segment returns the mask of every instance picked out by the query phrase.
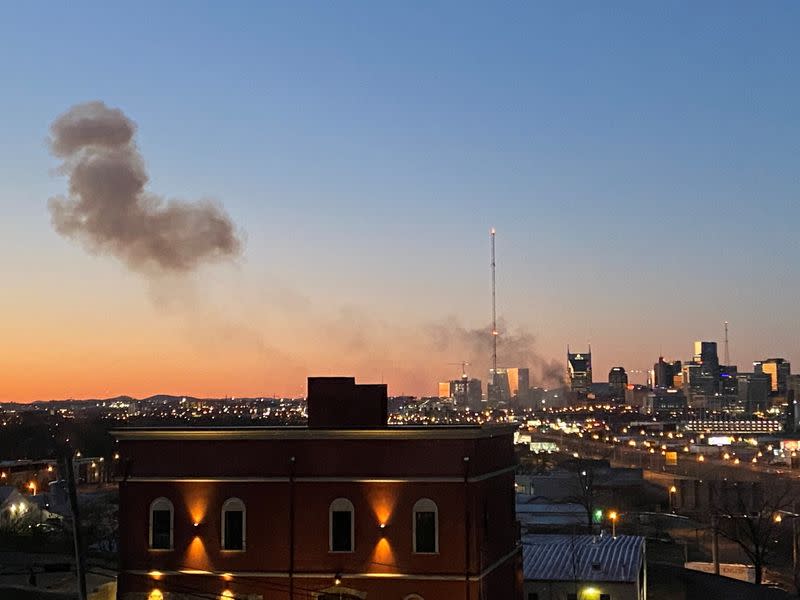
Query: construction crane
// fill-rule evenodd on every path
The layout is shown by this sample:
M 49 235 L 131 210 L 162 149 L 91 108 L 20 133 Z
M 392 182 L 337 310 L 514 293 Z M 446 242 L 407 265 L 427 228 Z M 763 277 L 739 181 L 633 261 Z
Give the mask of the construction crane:
M 463 379 L 467 379 L 466 370 L 466 366 L 470 366 L 471 364 L 470 362 L 466 361 L 462 361 L 458 362 L 453 362 L 447 363 L 448 365 L 461 366 L 461 375 Z

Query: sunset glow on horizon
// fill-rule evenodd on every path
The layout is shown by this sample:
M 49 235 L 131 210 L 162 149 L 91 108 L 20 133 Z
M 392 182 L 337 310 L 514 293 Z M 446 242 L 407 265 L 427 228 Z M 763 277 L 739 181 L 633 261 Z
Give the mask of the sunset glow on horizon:
M 498 365 L 531 368 L 531 385 L 555 386 L 566 371 L 566 349 L 593 352 L 594 380 L 605 381 L 611 366 L 624 366 L 640 384 L 659 357 L 687 360 L 695 340 L 719 341 L 729 321 L 731 362 L 748 372 L 754 360 L 778 356 L 800 365 L 800 326 L 795 299 L 800 293 L 797 236 L 800 78 L 793 62 L 800 53 L 796 4 L 765 14 L 755 6 L 631 6 L 627 19 L 616 19 L 596 7 L 471 7 L 453 21 L 451 9 L 319 4 L 290 14 L 279 7 L 254 5 L 236 11 L 220 6 L 145 4 L 105 9 L 90 22 L 67 6 L 22 6 L 0 26 L 6 94 L 0 100 L 4 124 L 0 158 L 0 280 L 0 402 L 166 394 L 202 397 L 304 397 L 308 376 L 343 375 L 388 386 L 390 395 L 436 395 L 438 382 L 459 377 L 463 360 L 470 375 L 487 383 L 492 341 L 489 237 L 497 231 Z M 40 23 L 35 45 L 20 23 Z

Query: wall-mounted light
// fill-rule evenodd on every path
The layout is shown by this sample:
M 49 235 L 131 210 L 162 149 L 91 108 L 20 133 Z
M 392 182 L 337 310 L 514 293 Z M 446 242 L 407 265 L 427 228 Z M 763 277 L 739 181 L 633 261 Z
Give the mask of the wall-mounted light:
M 334 585 L 338 586 L 339 585 L 342 583 L 342 578 L 341 574 L 337 573 L 334 578 Z

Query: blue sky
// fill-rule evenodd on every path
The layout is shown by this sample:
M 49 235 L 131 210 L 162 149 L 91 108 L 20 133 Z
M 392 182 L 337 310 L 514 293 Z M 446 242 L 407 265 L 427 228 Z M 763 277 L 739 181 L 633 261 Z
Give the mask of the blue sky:
M 67 285 L 87 275 L 96 285 L 121 290 L 102 299 L 120 310 L 148 303 L 146 286 L 108 257 L 90 256 L 51 230 L 46 199 L 65 190 L 44 142 L 51 121 L 75 103 L 96 99 L 120 108 L 139 124 L 138 141 L 151 176 L 150 189 L 171 198 L 217 198 L 246 233 L 247 249 L 236 276 L 244 296 L 263 283 L 309 300 L 318 316 L 347 306 L 382 322 L 412 327 L 454 316 L 468 328 L 488 320 L 488 228 L 498 228 L 499 310 L 506 320 L 539 336 L 539 353 L 560 359 L 567 342 L 576 347 L 591 339 L 601 372 L 618 363 L 636 369 L 651 365 L 660 352 L 685 359 L 694 338 L 719 338 L 723 319 L 731 321 L 733 359 L 742 364 L 773 354 L 800 360 L 797 218 L 800 167 L 800 5 L 795 2 L 531 3 L 296 3 L 140 2 L 128 5 L 75 2 L 6 4 L 0 22 L 0 186 L 2 270 L 10 290 Z M 214 306 L 222 312 L 282 311 L 273 305 L 231 306 L 222 293 Z M 141 307 L 142 325 L 163 329 L 167 316 Z M 2 307 L 24 315 L 29 302 L 11 293 Z M 82 306 L 100 301 L 84 287 L 67 301 Z M 199 286 L 219 286 L 229 275 L 217 272 L 199 276 Z M 53 269 L 55 283 L 40 274 Z

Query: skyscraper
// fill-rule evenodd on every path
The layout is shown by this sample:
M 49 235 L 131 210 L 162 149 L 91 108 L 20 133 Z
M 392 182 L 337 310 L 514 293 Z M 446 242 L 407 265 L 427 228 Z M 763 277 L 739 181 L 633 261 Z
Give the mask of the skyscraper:
M 625 390 L 628 384 L 628 377 L 624 368 L 620 366 L 611 368 L 609 375 L 609 391 L 612 398 L 616 400 L 624 400 L 625 396 Z
M 516 367 L 518 368 L 510 368 L 506 369 L 508 377 L 510 396 L 524 397 L 527 396 L 529 389 L 529 368 Z
M 771 393 L 783 396 L 786 394 L 788 378 L 791 373 L 790 368 L 790 363 L 782 358 L 769 358 L 761 362 L 762 371 L 770 376 L 771 380 Z
M 459 379 L 439 383 L 439 398 L 453 398 L 456 407 L 463 408 L 467 408 L 473 411 L 478 411 L 482 410 L 482 385 L 480 380 L 476 379 L 470 378 L 465 374 Z
M 719 361 L 716 342 L 702 341 L 696 341 L 694 344 L 694 363 L 701 365 L 701 375 L 712 377 L 716 381 L 719 376 Z
M 568 378 L 570 386 L 570 391 L 581 394 L 587 394 L 592 383 L 591 354 L 591 350 L 586 353 L 570 353 L 568 348 L 567 358 L 568 360 Z
M 511 397 L 511 389 L 509 383 L 509 376 L 508 369 L 504 368 L 490 369 L 489 381 L 495 383 L 487 385 L 487 393 L 490 401 L 494 403 L 504 401 L 508 401 Z
M 754 363 L 754 372 L 750 373 L 737 373 L 737 386 L 738 404 L 745 413 L 752 413 L 765 410 L 767 403 L 771 385 L 771 380 L 770 376 L 762 371 L 761 363 Z
M 662 356 L 660 356 L 658 362 L 654 364 L 653 370 L 654 374 L 654 387 L 668 388 L 675 387 L 675 377 L 681 375 L 682 369 L 681 361 L 666 362 Z

